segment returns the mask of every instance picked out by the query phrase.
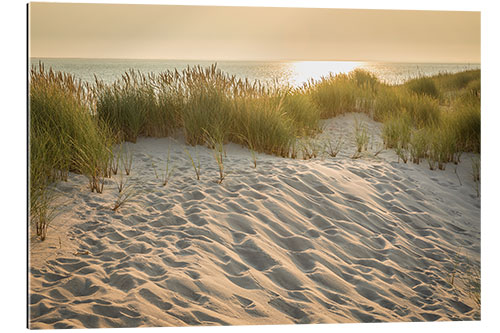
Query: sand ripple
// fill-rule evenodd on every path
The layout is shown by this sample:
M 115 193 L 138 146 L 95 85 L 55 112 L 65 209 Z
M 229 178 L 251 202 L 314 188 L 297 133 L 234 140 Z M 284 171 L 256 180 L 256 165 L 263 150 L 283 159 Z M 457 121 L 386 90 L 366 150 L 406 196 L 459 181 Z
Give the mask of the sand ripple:
M 165 162 L 167 146 L 173 139 L 140 139 L 134 147 L 137 152 L 130 180 L 140 194 L 115 213 L 110 210 L 116 192 L 110 185 L 106 194 L 98 195 L 85 191 L 85 179 L 75 175 L 63 186 L 73 199 L 69 210 L 54 222 L 62 231 L 52 231 L 47 242 L 33 245 L 30 278 L 30 319 L 32 328 L 111 327 L 252 324 L 458 320 L 479 319 L 478 308 L 459 281 L 466 281 L 468 268 L 479 267 L 480 244 L 479 205 L 472 182 L 466 180 L 468 171 L 460 169 L 463 186 L 459 185 L 453 170 L 431 172 L 423 166 L 397 164 L 391 152 L 383 152 L 380 158 L 349 159 L 343 156 L 305 161 L 259 155 L 258 168 L 253 170 L 249 152 L 230 144 L 226 163 L 229 174 L 221 186 L 216 184 L 217 170 L 209 149 L 198 147 L 202 166 L 201 180 L 197 182 L 180 144 L 174 145 L 172 155 L 178 168 L 168 187 L 163 187 L 155 177 L 149 155 L 158 166 Z M 325 135 L 348 122 L 353 119 L 346 117 L 327 124 Z M 453 273 L 457 286 L 450 286 L 450 279 Z M 64 239 L 63 246 L 57 245 L 57 236 Z M 467 168 L 465 161 L 459 168 Z

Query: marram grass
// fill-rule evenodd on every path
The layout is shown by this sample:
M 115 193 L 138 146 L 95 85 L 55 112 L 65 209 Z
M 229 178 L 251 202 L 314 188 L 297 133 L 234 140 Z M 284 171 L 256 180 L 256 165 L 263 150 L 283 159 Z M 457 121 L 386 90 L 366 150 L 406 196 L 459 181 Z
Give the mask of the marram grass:
M 41 65 L 38 70 L 34 69 L 30 72 L 29 108 L 30 106 L 29 149 L 30 175 L 29 181 L 30 195 L 30 220 L 35 226 L 48 219 L 46 215 L 45 203 L 51 183 L 58 180 L 66 180 L 67 174 L 71 171 L 82 173 L 88 176 L 92 190 L 103 191 L 100 180 L 104 175 L 104 169 L 109 157 L 112 140 L 108 133 L 106 124 L 99 124 L 97 119 L 92 115 L 89 90 L 70 75 L 47 71 Z M 46 231 L 37 229 L 37 234 L 44 240 Z M 48 221 L 42 224 L 48 225 Z
M 221 71 L 215 65 L 205 68 L 200 66 L 148 75 L 134 71 L 127 72 L 118 80 L 109 85 L 97 80 L 94 84 L 81 83 L 68 74 L 47 70 L 41 65 L 32 69 L 30 75 L 30 217 L 41 238 L 45 237 L 50 205 L 52 199 L 50 189 L 53 182 L 67 179 L 69 171 L 88 175 L 90 190 L 98 192 L 104 191 L 104 178 L 116 174 L 119 161 L 129 174 L 133 158 L 130 152 L 112 152 L 111 145 L 125 141 L 135 142 L 139 136 L 166 137 L 182 130 L 187 143 L 193 145 L 211 145 L 232 142 L 248 147 L 252 153 L 261 152 L 286 157 L 314 156 L 315 149 L 298 145 L 298 138 L 311 136 L 321 131 L 320 119 L 334 117 L 349 112 L 361 112 L 384 124 L 383 137 L 386 147 L 397 149 L 403 158 L 417 163 L 426 158 L 431 168 L 444 168 L 447 162 L 458 162 L 461 151 L 480 152 L 480 70 L 418 78 L 401 85 L 391 86 L 379 82 L 375 76 L 363 70 L 356 70 L 347 74 L 330 75 L 296 88 L 239 79 Z M 341 141 L 330 145 L 328 154 L 335 157 L 341 146 Z M 365 149 L 363 132 L 359 131 L 359 149 Z M 198 178 L 201 167 L 192 160 Z M 223 179 L 225 171 L 221 168 L 219 178 Z

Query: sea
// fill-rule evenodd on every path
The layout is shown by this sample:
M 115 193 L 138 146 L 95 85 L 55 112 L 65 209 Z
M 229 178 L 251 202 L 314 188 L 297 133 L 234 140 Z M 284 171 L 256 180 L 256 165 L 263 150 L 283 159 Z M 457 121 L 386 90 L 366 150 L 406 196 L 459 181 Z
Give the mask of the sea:
M 221 70 L 242 79 L 257 80 L 264 82 L 276 82 L 297 87 L 302 85 L 312 79 L 317 80 L 330 74 L 347 73 L 357 68 L 366 70 L 377 76 L 379 80 L 388 84 L 400 84 L 412 78 L 435 75 L 441 73 L 454 73 L 474 69 L 480 69 L 480 64 L 476 63 L 405 63 L 383 62 L 333 61 L 213 61 L 201 60 L 197 61 L 169 60 L 97 59 L 55 58 L 30 58 L 31 66 L 37 66 L 42 62 L 46 68 L 73 74 L 77 79 L 94 83 L 95 77 L 107 83 L 111 83 L 118 79 L 128 70 L 133 69 L 145 73 L 158 73 L 168 70 L 181 70 L 198 65 L 205 67 L 215 64 Z

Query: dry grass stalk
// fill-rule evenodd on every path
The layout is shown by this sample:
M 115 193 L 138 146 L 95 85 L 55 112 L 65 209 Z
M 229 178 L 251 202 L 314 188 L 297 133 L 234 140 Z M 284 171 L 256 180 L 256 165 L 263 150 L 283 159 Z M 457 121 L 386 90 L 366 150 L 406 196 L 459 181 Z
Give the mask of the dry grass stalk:
M 169 146 L 167 154 L 166 166 L 162 176 L 162 182 L 163 186 L 166 186 L 168 183 L 172 175 L 175 168 L 174 166 L 171 166 L 170 161 L 170 153 L 171 149 L 170 146 Z
M 116 188 L 117 186 L 118 193 L 122 193 L 122 192 L 126 186 L 127 182 L 127 181 L 124 176 L 122 172 L 120 172 L 118 176 L 118 180 L 115 180 Z
M 471 159 L 472 169 L 472 173 L 474 182 L 479 182 L 480 180 L 480 159 L 478 158 L 473 158 Z
M 124 170 L 126 174 L 126 175 L 130 175 L 132 167 L 133 159 L 133 154 L 127 147 L 121 156 L 121 159 Z
M 405 164 L 406 164 L 408 160 L 409 155 L 407 150 L 400 145 L 398 145 L 395 150 L 398 157 L 398 164 L 401 159 Z
M 362 121 L 361 122 L 356 119 L 355 120 L 355 127 L 354 132 L 357 149 L 357 152 L 360 153 L 367 150 L 369 139 L 367 131 Z
M 318 147 L 314 141 L 308 138 L 305 138 L 300 141 L 303 161 L 304 160 L 306 160 L 314 158 L 318 157 L 319 149 Z
M 226 174 L 224 168 L 223 158 L 225 157 L 225 152 L 223 142 L 223 135 L 219 135 L 211 134 L 205 130 L 205 140 L 212 149 L 214 157 L 218 166 L 219 172 L 219 178 L 217 182 L 220 185 L 225 178 Z
M 189 151 L 186 149 L 184 149 L 184 151 L 188 157 L 195 172 L 197 180 L 200 180 L 200 171 L 201 167 L 197 150 L 196 151 L 196 163 Z
M 50 224 L 59 212 L 57 208 L 53 205 L 56 195 L 54 191 L 48 188 L 46 188 L 38 193 L 37 198 L 31 198 L 29 199 L 35 201 L 30 210 L 30 220 L 35 229 L 36 234 L 42 242 L 46 239 L 48 230 Z
M 122 182 L 120 185 L 117 185 L 118 193 L 117 197 L 111 210 L 115 212 L 126 203 L 130 201 L 137 193 L 133 188 L 131 185 L 125 185 L 124 187 Z

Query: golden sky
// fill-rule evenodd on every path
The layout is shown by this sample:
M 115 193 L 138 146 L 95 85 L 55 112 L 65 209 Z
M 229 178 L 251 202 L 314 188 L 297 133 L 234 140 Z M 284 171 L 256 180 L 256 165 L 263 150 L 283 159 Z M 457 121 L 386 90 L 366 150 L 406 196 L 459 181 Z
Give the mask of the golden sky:
M 177 6 L 167 5 L 123 5 L 44 3 L 30 3 L 30 56 L 36 57 L 108 58 L 210 60 L 336 60 L 426 62 L 480 62 L 480 12 L 375 10 L 239 7 Z

